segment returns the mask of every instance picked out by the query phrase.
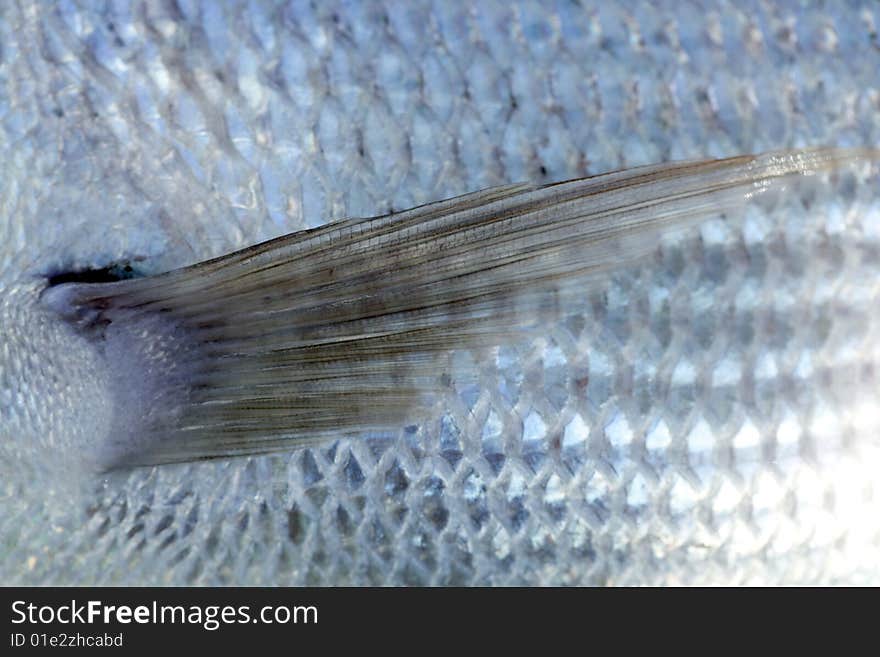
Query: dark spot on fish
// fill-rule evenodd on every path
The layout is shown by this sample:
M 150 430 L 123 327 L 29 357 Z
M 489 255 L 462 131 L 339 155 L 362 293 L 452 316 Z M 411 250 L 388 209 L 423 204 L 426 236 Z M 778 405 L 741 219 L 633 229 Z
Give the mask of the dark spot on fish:
M 87 269 L 74 271 L 56 272 L 47 276 L 47 283 L 49 287 L 67 283 L 107 283 L 134 278 L 140 276 L 127 261 L 122 263 L 115 263 L 102 268 Z
M 59 107 L 57 107 L 53 109 L 53 113 L 56 117 L 60 118 L 64 116 L 64 110 Z
M 240 534 L 246 531 L 249 524 L 249 515 L 247 511 L 243 511 L 238 515 L 237 528 Z
M 350 536 L 353 534 L 355 527 L 350 515 L 346 509 L 341 504 L 337 507 L 336 514 L 336 524 L 340 532 L 344 536 Z
M 357 490 L 362 485 L 366 478 L 356 458 L 351 454 L 343 470 L 349 487 L 353 490 Z
M 291 541 L 295 544 L 301 543 L 305 532 L 304 521 L 302 514 L 294 504 L 288 513 L 288 535 Z
M 144 524 L 139 522 L 139 523 L 135 524 L 127 533 L 125 538 L 130 539 L 137 535 L 140 532 L 144 530 Z
M 542 177 L 546 177 L 547 175 L 547 170 L 545 166 L 543 165 L 541 165 L 539 170 Z
M 154 535 L 157 535 L 161 533 L 166 529 L 172 525 L 174 519 L 173 515 L 169 513 L 164 516 L 159 522 L 156 527 L 154 531 Z
M 495 475 L 499 474 L 505 461 L 505 456 L 501 453 L 484 453 L 484 457 Z

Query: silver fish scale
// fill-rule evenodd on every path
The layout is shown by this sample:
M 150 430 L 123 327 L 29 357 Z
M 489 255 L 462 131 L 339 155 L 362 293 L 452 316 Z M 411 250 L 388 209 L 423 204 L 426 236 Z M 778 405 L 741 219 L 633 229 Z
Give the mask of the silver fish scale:
M 880 227 L 876 171 L 855 185 L 850 178 L 796 187 L 775 206 L 755 203 L 735 222 L 712 221 L 642 265 L 621 272 L 539 340 L 455 357 L 480 371 L 476 383 L 454 382 L 431 415 L 393 433 L 358 437 L 284 455 L 148 469 L 118 475 L 76 494 L 35 467 L 27 445 L 5 440 L 0 495 L 0 571 L 3 583 L 160 584 L 483 584 L 827 583 L 879 581 L 877 389 Z M 515 180 L 558 180 L 662 160 L 734 154 L 813 144 L 880 144 L 880 9 L 873 2 L 819 11 L 791 3 L 479 3 L 323 3 L 178 3 L 66 2 L 58 10 L 24 2 L 0 8 L 0 136 L 3 200 L 0 318 L 14 326 L 24 274 L 133 258 L 147 273 L 180 266 L 290 231 L 349 216 L 368 216 Z M 46 403 L 37 390 L 17 390 L 5 366 L 0 419 L 37 422 Z M 39 354 L 1 360 L 25 369 Z

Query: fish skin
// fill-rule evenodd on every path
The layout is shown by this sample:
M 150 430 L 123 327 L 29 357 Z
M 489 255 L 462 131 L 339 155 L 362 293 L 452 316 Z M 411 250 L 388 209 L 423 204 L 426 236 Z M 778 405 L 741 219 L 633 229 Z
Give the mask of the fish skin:
M 57 12 L 23 3 L 3 7 L 0 111 L 2 160 L 0 315 L 4 329 L 1 557 L 4 583 L 654 583 L 863 581 L 877 577 L 878 528 L 860 521 L 873 507 L 869 430 L 846 432 L 827 460 L 753 458 L 744 469 L 727 457 L 762 448 L 761 435 L 817 418 L 831 425 L 862 407 L 823 388 L 809 416 L 786 412 L 769 422 L 742 410 L 784 394 L 760 387 L 784 351 L 748 309 L 734 316 L 730 333 L 711 304 L 733 296 L 738 279 L 709 255 L 736 251 L 738 239 L 715 226 L 646 269 L 622 274 L 580 319 L 556 328 L 547 339 L 498 351 L 483 367 L 480 385 L 439 401 L 435 423 L 289 455 L 142 470 L 108 479 L 75 495 L 39 468 L 66 441 L 85 440 L 107 409 L 94 353 L 36 303 L 47 274 L 132 260 L 147 275 L 183 266 L 298 229 L 349 216 L 368 216 L 515 180 L 551 181 L 667 159 L 733 155 L 806 145 L 877 145 L 878 137 L 877 7 L 853 4 L 828 15 L 783 4 L 698 4 L 693 12 L 635 4 L 631 10 L 560 3 L 549 13 L 534 5 L 361 5 L 273 11 L 269 4 L 216 10 L 184 2 L 123 8 L 68 2 Z M 779 288 L 781 313 L 765 318 L 790 327 L 798 316 L 784 301 L 807 296 L 803 263 L 818 256 L 838 288 L 810 281 L 817 290 L 843 289 L 842 315 L 819 315 L 803 325 L 841 337 L 835 350 L 816 349 L 833 381 L 850 371 L 836 366 L 861 323 L 875 331 L 876 267 L 856 255 L 876 247 L 876 220 L 862 184 L 818 200 L 864 241 L 853 243 L 829 220 L 813 219 L 825 239 L 792 246 L 779 235 L 804 235 L 788 224 L 757 220 L 743 229 L 745 297 L 769 298 Z M 678 413 L 695 391 L 674 381 L 704 381 L 724 363 L 720 345 L 749 330 L 769 345 L 751 354 L 755 384 L 722 387 L 705 404 L 736 406 L 728 425 L 713 428 L 704 413 Z M 565 386 L 587 379 L 594 384 L 577 419 L 522 383 L 556 378 Z M 659 302 L 675 340 L 660 346 L 639 328 L 640 305 Z M 670 400 L 639 406 L 653 387 L 638 375 L 654 365 L 669 380 Z M 673 466 L 683 444 L 692 456 L 708 441 L 719 459 L 702 462 L 709 474 Z M 576 449 L 554 466 L 546 451 L 547 433 L 567 434 Z M 851 499 L 851 517 L 800 497 Z M 696 510 L 682 520 L 670 512 L 689 492 Z M 697 351 L 687 367 L 674 365 L 685 344 Z M 672 446 L 654 463 L 650 444 Z M 856 379 L 849 389 L 870 392 L 870 380 Z M 816 507 L 808 523 L 790 510 Z

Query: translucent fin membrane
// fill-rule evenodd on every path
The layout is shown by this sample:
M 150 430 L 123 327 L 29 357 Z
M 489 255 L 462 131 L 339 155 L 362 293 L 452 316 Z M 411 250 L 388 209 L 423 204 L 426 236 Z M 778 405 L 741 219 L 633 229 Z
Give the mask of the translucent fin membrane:
M 260 453 L 294 448 L 341 434 L 394 426 L 417 417 L 449 379 L 447 356 L 452 349 L 497 344 L 538 329 L 561 314 L 612 271 L 652 254 L 659 242 L 704 219 L 730 216 L 755 196 L 784 187 L 785 181 L 876 159 L 876 151 L 818 149 L 724 159 L 656 165 L 539 187 L 522 184 L 486 190 L 385 217 L 349 220 L 287 236 L 191 267 L 148 278 L 106 283 L 72 283 L 49 288 L 44 300 L 98 343 L 116 375 L 116 419 L 98 461 L 104 467 L 143 465 Z

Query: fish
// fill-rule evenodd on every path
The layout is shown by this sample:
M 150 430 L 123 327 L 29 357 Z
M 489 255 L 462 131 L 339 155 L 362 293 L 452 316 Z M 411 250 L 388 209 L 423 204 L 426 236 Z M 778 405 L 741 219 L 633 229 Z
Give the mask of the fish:
M 625 4 L 439 3 L 61 3 L 51 6 L 23 2 L 0 9 L 0 146 L 3 150 L 0 292 L 0 452 L 4 584 L 570 584 L 861 583 L 878 581 L 880 528 L 876 523 L 878 286 L 877 146 L 880 118 L 876 5 L 805 9 L 784 3 Z

